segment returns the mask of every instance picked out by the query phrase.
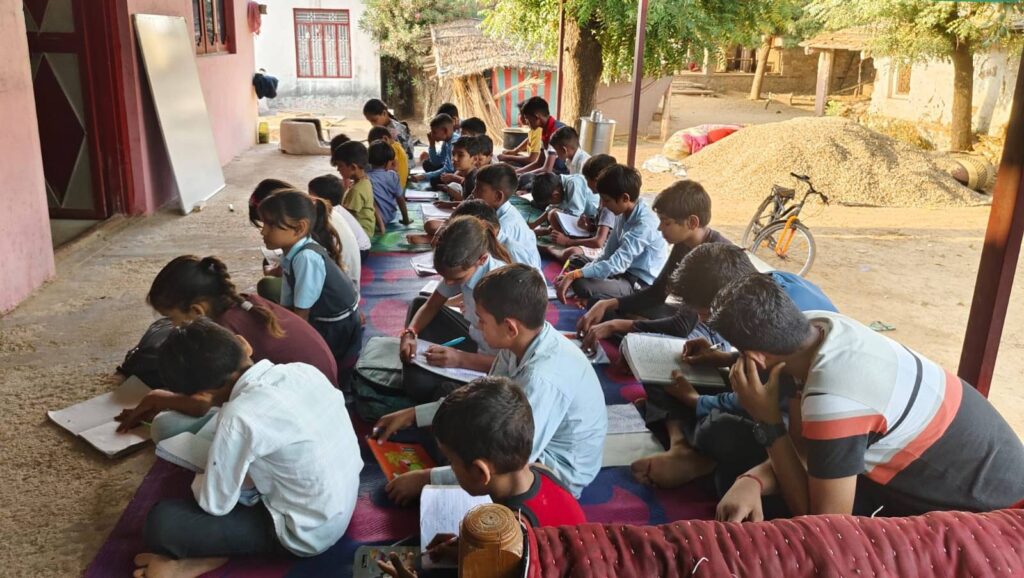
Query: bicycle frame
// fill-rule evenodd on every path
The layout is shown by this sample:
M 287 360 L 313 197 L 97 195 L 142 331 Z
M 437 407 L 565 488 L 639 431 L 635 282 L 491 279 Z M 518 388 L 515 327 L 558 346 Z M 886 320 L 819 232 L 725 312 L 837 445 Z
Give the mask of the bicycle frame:
M 821 196 L 827 204 L 827 197 L 814 189 L 810 182 L 804 181 L 808 189 L 799 203 L 792 204 L 787 207 L 785 199 L 776 192 L 772 192 L 774 208 L 772 217 L 764 227 L 770 226 L 785 219 L 784 233 L 775 243 L 774 251 L 779 256 L 784 258 L 796 233 L 796 228 L 792 225 L 799 220 L 799 216 L 809 197 L 813 195 Z

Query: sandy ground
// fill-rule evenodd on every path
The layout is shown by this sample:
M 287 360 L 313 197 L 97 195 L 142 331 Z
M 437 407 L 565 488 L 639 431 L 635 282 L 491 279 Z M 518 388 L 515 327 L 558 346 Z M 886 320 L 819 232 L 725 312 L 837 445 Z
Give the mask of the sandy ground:
M 301 184 L 329 169 L 325 157 L 285 157 L 273 145 L 253 148 L 226 167 L 227 187 L 200 212 L 184 217 L 168 210 L 152 217 L 117 221 L 59 253 L 57 278 L 0 321 L 0 394 L 6 403 L 0 433 L 0 500 L 4 514 L 0 519 L 0 567 L 4 576 L 79 576 L 110 531 L 154 459 L 149 450 L 118 460 L 107 460 L 47 421 L 45 410 L 61 408 L 109 389 L 108 375 L 154 317 L 143 299 L 153 276 L 166 261 L 182 253 L 217 254 L 227 262 L 240 287 L 251 287 L 259 276 L 258 235 L 245 219 L 247 193 L 259 179 L 272 176 Z M 890 335 L 954 370 L 958 362 L 988 213 L 988 208 L 946 210 L 827 208 L 810 207 L 804 214 L 818 241 L 820 255 L 809 277 L 822 286 L 844 312 L 865 322 L 881 320 L 898 327 Z M 1018 378 L 1024 371 L 1024 279 L 1018 274 L 991 398 L 1019 434 L 1024 434 L 1024 387 Z M 800 113 L 777 114 L 758 105 L 727 99 L 679 98 L 675 123 L 683 125 L 734 120 L 741 113 L 748 122 L 768 122 Z M 736 240 L 755 207 L 750 203 L 714 195 L 714 226 Z M 645 175 L 645 189 L 656 192 L 672 181 L 670 175 Z M 342 123 L 354 138 L 365 136 L 364 123 L 357 119 Z M 660 144 L 643 142 L 638 155 L 640 162 L 659 151 Z M 621 144 L 612 153 L 625 158 Z

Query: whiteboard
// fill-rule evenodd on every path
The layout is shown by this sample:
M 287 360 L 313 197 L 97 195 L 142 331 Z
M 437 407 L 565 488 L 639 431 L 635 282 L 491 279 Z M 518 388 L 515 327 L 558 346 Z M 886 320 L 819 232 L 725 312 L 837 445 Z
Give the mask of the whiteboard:
M 151 94 L 179 193 L 182 212 L 187 215 L 198 204 L 208 199 L 225 187 L 225 183 L 200 83 L 191 36 L 183 17 L 143 14 L 135 14 L 133 19 Z

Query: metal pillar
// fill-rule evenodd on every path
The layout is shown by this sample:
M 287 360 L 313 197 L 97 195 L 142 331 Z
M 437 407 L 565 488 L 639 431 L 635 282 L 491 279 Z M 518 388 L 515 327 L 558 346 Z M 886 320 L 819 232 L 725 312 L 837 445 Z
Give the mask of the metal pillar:
M 1013 98 L 1011 115 L 1007 128 L 1005 144 L 994 190 L 990 217 L 985 237 L 972 304 L 962 351 L 958 374 L 965 381 L 972 384 L 987 398 L 990 387 L 1024 232 L 1024 106 L 1024 59 L 1022 59 Z
M 563 88 L 563 69 L 565 50 L 565 0 L 560 0 L 559 5 L 558 53 L 556 79 L 556 99 L 555 108 L 556 112 L 555 117 L 559 119 L 561 118 Z
M 649 0 L 639 0 L 638 4 L 636 38 L 634 53 L 633 86 L 632 107 L 627 157 L 627 165 L 635 168 L 636 152 L 640 107 L 639 109 L 643 77 L 643 64 L 645 40 Z

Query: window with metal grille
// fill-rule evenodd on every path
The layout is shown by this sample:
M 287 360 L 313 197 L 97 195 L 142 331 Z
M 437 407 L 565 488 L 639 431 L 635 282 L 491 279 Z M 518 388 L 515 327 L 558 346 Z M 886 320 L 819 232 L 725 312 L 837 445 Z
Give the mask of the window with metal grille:
M 298 78 L 352 78 L 349 10 L 294 9 L 296 49 L 297 73 Z
M 233 6 L 230 0 L 192 0 L 195 48 L 197 54 L 208 54 L 233 52 L 231 28 Z

